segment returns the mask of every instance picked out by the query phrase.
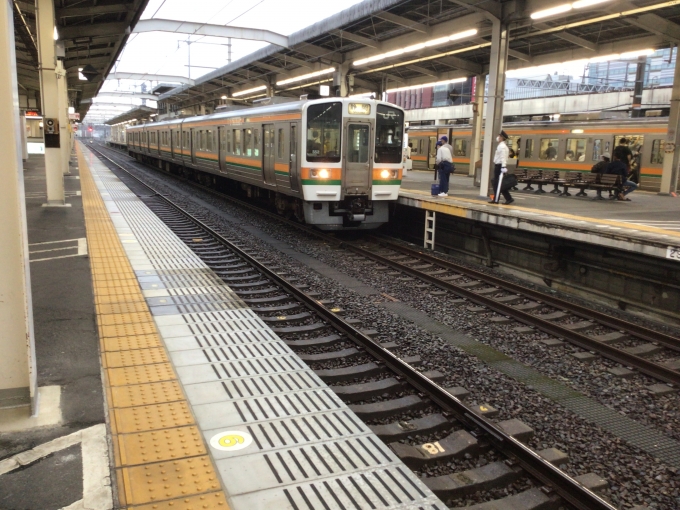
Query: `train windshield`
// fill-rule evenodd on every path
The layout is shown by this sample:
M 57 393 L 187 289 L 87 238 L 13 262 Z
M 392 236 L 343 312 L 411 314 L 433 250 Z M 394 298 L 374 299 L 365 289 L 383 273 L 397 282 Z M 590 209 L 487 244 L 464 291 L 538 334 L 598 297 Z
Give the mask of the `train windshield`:
M 308 107 L 307 114 L 307 161 L 314 162 L 330 162 L 335 163 L 340 162 L 340 158 L 342 114 L 342 103 L 337 102 L 312 105 Z
M 375 163 L 400 163 L 402 160 L 402 150 L 403 134 L 404 116 L 401 110 L 383 105 L 377 105 L 376 126 Z

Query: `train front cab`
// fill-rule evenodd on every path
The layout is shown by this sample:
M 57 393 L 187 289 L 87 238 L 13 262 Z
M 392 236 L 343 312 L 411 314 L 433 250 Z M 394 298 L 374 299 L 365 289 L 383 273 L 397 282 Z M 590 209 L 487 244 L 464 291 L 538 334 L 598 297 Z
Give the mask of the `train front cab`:
M 402 177 L 401 158 L 404 131 L 403 126 L 404 114 L 402 110 L 393 106 L 372 101 L 332 100 L 310 102 L 303 111 L 303 123 L 305 130 L 302 139 L 301 182 L 303 190 L 303 205 L 306 222 L 325 230 L 356 229 L 373 229 L 388 221 L 389 215 L 389 202 L 397 200 Z

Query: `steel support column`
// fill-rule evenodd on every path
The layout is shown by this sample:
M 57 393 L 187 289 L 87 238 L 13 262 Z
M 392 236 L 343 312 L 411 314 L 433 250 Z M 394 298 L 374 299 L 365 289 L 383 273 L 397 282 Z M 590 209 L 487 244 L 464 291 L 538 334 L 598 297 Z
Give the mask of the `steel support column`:
M 489 84 L 485 120 L 486 118 L 483 151 L 483 158 L 480 191 L 480 197 L 488 197 L 489 178 L 493 165 L 493 157 L 496 146 L 495 140 L 502 127 L 504 95 L 505 89 L 505 74 L 507 66 L 509 43 L 509 31 L 507 26 L 495 18 L 492 23 L 492 37 L 489 72 Z
M 477 75 L 475 78 L 475 95 L 473 103 L 472 133 L 471 142 L 470 160 L 469 165 L 469 176 L 474 176 L 476 162 L 480 159 L 482 141 L 481 132 L 483 121 L 484 107 L 485 75 Z
M 668 130 L 665 145 L 666 151 L 671 150 L 664 155 L 660 194 L 666 194 L 676 193 L 677 189 L 680 161 L 680 65 L 676 64 L 674 76 L 673 88 L 671 98 L 671 105 L 668 123 Z
M 68 116 L 68 96 L 67 77 L 62 62 L 58 59 L 56 69 L 57 77 L 58 97 L 59 101 L 58 105 L 59 121 L 59 133 L 61 157 L 62 171 L 64 175 L 70 175 L 70 169 L 69 164 L 71 148 L 70 139 L 70 126 Z
M 4 157 L 0 170 L 3 184 L 0 188 L 0 217 L 4 218 L 0 234 L 0 322 L 2 329 L 0 336 L 0 408 L 32 405 L 32 414 L 36 414 L 36 374 L 29 262 L 23 174 L 21 158 L 19 106 L 15 60 L 14 30 L 12 1 L 3 0 L 0 6 L 0 83 L 0 137 L 0 153 Z
M 47 133 L 49 120 L 54 119 L 55 124 L 59 126 L 59 95 L 56 71 L 56 60 L 54 34 L 55 28 L 53 0 L 36 0 L 36 19 L 40 65 L 39 69 L 40 79 L 44 132 Z M 46 133 L 45 161 L 47 201 L 43 206 L 71 206 L 65 203 L 64 183 L 59 134 L 49 137 Z

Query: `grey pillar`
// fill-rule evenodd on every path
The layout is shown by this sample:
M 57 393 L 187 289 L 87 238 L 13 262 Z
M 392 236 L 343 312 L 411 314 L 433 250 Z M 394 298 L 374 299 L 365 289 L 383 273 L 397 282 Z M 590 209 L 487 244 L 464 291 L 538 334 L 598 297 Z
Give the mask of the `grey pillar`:
M 671 101 L 671 105 L 668 123 L 668 130 L 666 140 L 666 150 L 672 149 L 672 151 L 664 155 L 660 194 L 667 194 L 675 193 L 677 189 L 678 177 L 678 173 L 680 162 L 680 69 L 680 65 L 676 57 L 676 63 Z
M 509 33 L 507 25 L 502 24 L 500 20 L 494 18 L 492 26 L 492 34 L 491 55 L 489 71 L 489 84 L 485 120 L 484 146 L 480 192 L 480 196 L 486 198 L 488 195 L 489 177 L 493 168 L 493 156 L 495 152 L 496 144 L 495 140 L 502 127 L 504 95 L 505 89 L 505 76 L 509 45 Z
M 483 121 L 484 107 L 485 75 L 477 75 L 475 78 L 476 89 L 475 87 L 475 96 L 472 103 L 473 107 L 472 132 L 469 171 L 468 176 L 474 176 L 476 162 L 480 159 L 481 147 L 482 142 L 481 133 Z
M 3 184 L 0 188 L 0 216 L 4 220 L 0 232 L 0 323 L 2 327 L 0 334 L 0 408 L 32 405 L 32 414 L 37 414 L 37 386 L 30 277 L 30 272 L 22 163 L 21 159 L 19 105 L 15 57 L 13 10 L 11 1 L 3 0 L 0 4 L 0 81 L 0 137 L 0 152 L 4 161 L 0 168 L 0 174 Z

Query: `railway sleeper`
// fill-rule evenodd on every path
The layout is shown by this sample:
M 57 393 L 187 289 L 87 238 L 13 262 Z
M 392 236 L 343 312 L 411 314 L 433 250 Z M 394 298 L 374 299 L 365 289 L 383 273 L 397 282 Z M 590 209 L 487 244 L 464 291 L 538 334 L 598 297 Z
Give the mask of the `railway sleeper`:
M 263 289 L 257 290 L 236 290 L 234 291 L 237 295 L 242 296 L 257 295 L 270 293 L 278 291 L 279 289 L 275 287 L 268 287 Z
M 283 305 L 267 307 L 253 308 L 253 312 L 260 314 L 265 313 L 269 313 L 284 312 L 292 310 L 298 309 L 304 306 L 302 303 L 296 301 L 294 302 Z
M 284 295 L 277 295 L 261 298 L 242 298 L 242 301 L 247 304 L 270 304 L 285 301 L 289 301 L 291 298 L 291 296 L 286 294 Z
M 272 330 L 276 333 L 282 335 L 286 335 L 295 334 L 318 331 L 323 329 L 328 328 L 328 325 L 321 323 L 315 323 L 307 325 L 301 326 L 277 327 L 273 327 Z
M 373 362 L 335 369 L 330 369 L 314 370 L 315 374 L 327 383 L 347 381 L 363 378 L 372 377 L 379 375 L 387 371 L 386 367 L 377 364 Z
M 651 343 L 646 343 L 635 346 L 623 348 L 623 350 L 627 352 L 636 356 L 645 357 L 649 357 L 654 355 L 662 351 L 664 347 Z
M 386 442 L 392 442 L 407 438 L 411 436 L 428 434 L 450 430 L 454 425 L 441 414 L 432 414 L 410 421 L 401 421 L 392 423 L 385 425 L 372 425 L 368 427 L 382 440 Z
M 493 462 L 481 467 L 443 476 L 421 479 L 439 498 L 458 498 L 473 494 L 479 491 L 486 491 L 507 486 L 521 477 L 523 472 L 518 466 L 512 467 L 506 462 Z
M 373 397 L 389 394 L 396 393 L 404 389 L 403 383 L 394 378 L 387 378 L 381 380 L 345 386 L 330 386 L 331 390 L 345 402 L 354 402 L 369 399 Z
M 303 321 L 313 316 L 307 312 L 298 313 L 298 314 L 286 315 L 282 315 L 274 317 L 260 317 L 263 321 L 270 324 L 291 323 Z
M 327 352 L 316 354 L 300 354 L 298 355 L 300 359 L 306 362 L 323 362 L 350 359 L 362 354 L 362 352 L 355 348 L 350 348 L 339 351 Z
M 489 445 L 485 443 L 481 444 L 477 439 L 468 432 L 464 430 L 457 430 L 441 440 L 433 443 L 428 443 L 416 446 L 395 442 L 388 445 L 400 459 L 408 466 L 414 469 L 418 469 L 430 463 L 462 458 L 466 455 L 477 455 L 483 450 L 489 450 Z
M 540 303 L 532 301 L 528 303 L 520 304 L 513 307 L 518 310 L 529 311 L 544 306 Z
M 429 405 L 429 401 L 422 399 L 416 395 L 409 395 L 397 399 L 365 404 L 358 404 L 350 405 L 349 408 L 361 419 L 365 421 L 379 419 L 383 419 L 392 417 L 409 412 L 417 411 L 423 409 Z
M 221 276 L 221 279 L 226 282 L 241 282 L 254 279 L 257 278 L 261 278 L 261 274 L 253 272 L 252 274 L 244 276 Z
M 271 283 L 270 281 L 265 279 L 265 280 L 256 281 L 254 282 L 242 283 L 237 284 L 235 283 L 229 285 L 233 289 L 259 287 L 266 285 L 270 285 Z
M 467 510 L 555 510 L 564 506 L 563 500 L 553 493 L 547 494 L 540 489 L 535 487 L 517 494 L 512 495 L 501 499 L 463 507 Z M 459 509 L 452 510 L 462 510 L 463 506 Z
M 313 347 L 322 347 L 331 346 L 347 340 L 337 335 L 328 336 L 311 339 L 304 340 L 284 341 L 291 349 L 296 350 Z
M 509 304 L 515 304 L 525 299 L 521 296 L 517 295 L 507 295 L 509 296 L 504 296 L 496 298 L 494 298 L 494 300 L 500 303 Z

